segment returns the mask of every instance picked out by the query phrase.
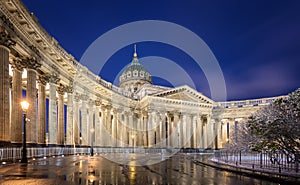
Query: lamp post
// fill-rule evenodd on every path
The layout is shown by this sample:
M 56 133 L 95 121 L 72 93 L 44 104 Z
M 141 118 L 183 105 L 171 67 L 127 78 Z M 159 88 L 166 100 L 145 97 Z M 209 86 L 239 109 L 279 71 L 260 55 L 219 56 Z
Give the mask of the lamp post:
M 94 136 L 93 138 L 94 130 L 94 128 L 93 128 L 89 131 L 91 131 L 91 154 L 89 155 L 94 156 L 93 148 L 93 144 L 94 140 L 93 142 L 94 138 L 93 140 Z
M 27 101 L 23 101 L 22 100 L 21 105 L 23 112 L 23 135 L 22 150 L 22 154 L 21 163 L 26 163 L 28 162 L 27 158 L 27 154 L 26 139 L 26 114 L 29 107 L 29 103 Z
M 134 141 L 135 137 L 133 133 L 131 136 L 132 140 L 133 152 L 134 154 L 135 152 L 135 142 Z

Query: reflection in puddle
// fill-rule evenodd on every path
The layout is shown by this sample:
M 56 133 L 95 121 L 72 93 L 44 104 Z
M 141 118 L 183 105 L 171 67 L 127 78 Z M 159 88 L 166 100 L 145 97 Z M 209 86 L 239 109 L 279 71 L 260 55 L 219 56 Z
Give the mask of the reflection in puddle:
M 120 164 L 106 159 L 100 156 L 96 156 L 92 157 L 88 156 L 65 156 L 64 158 L 46 159 L 45 161 L 47 165 L 41 161 L 33 163 L 29 165 L 20 166 L 17 171 L 13 168 L 10 178 L 14 175 L 25 175 L 24 177 L 29 178 L 39 177 L 47 179 L 60 179 L 68 184 L 83 185 L 116 184 L 175 184 L 226 184 L 230 185 L 241 184 L 252 184 L 269 185 L 276 184 L 270 182 L 239 175 L 224 171 L 220 171 L 213 168 L 200 165 L 194 162 L 196 160 L 203 160 L 203 155 L 192 155 L 178 154 L 160 163 L 146 166 L 139 166 L 138 164 L 141 159 L 133 154 L 130 154 L 131 161 L 126 162 Z M 120 159 L 125 156 L 119 153 Z M 118 154 L 113 154 L 116 158 Z M 19 178 L 24 176 L 19 176 Z

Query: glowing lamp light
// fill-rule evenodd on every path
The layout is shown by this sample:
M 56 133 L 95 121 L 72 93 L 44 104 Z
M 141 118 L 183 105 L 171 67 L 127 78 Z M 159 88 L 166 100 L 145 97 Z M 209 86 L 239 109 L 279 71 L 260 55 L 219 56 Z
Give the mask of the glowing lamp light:
M 23 111 L 27 111 L 29 107 L 29 103 L 27 101 L 23 101 L 22 100 L 21 105 Z

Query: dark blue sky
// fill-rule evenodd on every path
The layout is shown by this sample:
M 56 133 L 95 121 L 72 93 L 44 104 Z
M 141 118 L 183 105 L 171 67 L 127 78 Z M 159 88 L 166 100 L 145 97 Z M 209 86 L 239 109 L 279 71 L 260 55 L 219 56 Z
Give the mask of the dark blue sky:
M 106 1 L 52 0 L 45 1 L 29 0 L 22 0 L 28 9 L 35 14 L 42 26 L 59 42 L 61 46 L 79 61 L 84 52 L 93 41 L 106 32 L 120 25 L 134 21 L 145 20 L 160 20 L 172 22 L 185 27 L 195 33 L 204 40 L 216 57 L 220 65 L 224 75 L 227 88 L 227 96 L 229 100 L 274 96 L 288 93 L 300 87 L 300 1 L 278 1 L 274 0 L 266 1 L 257 0 L 245 1 L 196 1 Z M 188 55 L 177 48 L 165 44 L 149 42 L 138 43 L 138 57 L 155 56 L 160 56 L 176 62 L 190 75 L 196 85 L 196 89 L 206 95 L 210 96 L 208 83 L 202 71 Z M 120 50 L 111 57 L 100 73 L 101 77 L 109 81 L 113 81 L 120 70 L 131 61 L 133 49 L 131 45 Z M 163 85 L 168 84 L 164 79 L 154 78 L 154 82 Z

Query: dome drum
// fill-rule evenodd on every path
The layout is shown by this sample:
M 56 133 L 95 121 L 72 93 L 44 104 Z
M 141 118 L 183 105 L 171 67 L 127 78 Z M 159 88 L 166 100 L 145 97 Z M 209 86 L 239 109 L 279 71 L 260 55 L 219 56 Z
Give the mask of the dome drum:
M 138 89 L 139 89 L 141 85 L 146 84 L 152 84 L 152 78 L 150 74 L 143 65 L 140 64 L 138 60 L 136 51 L 135 50 L 131 64 L 127 67 L 119 77 L 120 87 L 132 92 L 134 92 Z

